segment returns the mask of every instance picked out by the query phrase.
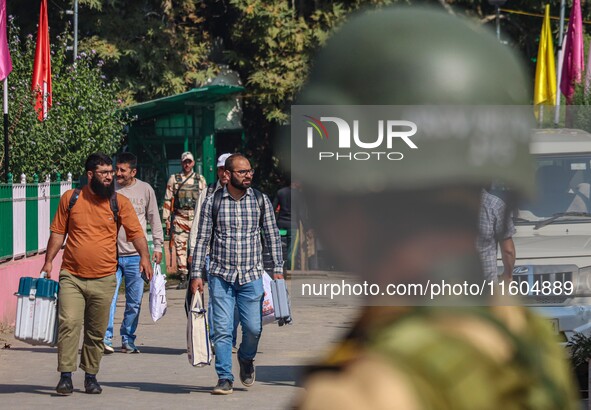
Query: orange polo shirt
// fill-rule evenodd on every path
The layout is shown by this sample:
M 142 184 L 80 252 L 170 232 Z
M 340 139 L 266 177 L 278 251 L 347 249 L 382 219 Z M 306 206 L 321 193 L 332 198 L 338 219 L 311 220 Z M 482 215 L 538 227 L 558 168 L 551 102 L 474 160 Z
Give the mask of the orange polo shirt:
M 68 234 L 61 268 L 76 276 L 87 279 L 100 278 L 114 274 L 117 269 L 117 228 L 110 205 L 110 201 L 92 193 L 87 185 L 81 191 L 77 201 L 69 213 L 68 206 L 74 190 L 70 190 L 62 195 L 58 208 L 50 228 L 52 232 L 59 234 Z M 119 221 L 126 233 L 129 242 L 145 235 L 133 207 L 129 200 L 123 195 L 117 194 L 117 198 L 119 210 Z

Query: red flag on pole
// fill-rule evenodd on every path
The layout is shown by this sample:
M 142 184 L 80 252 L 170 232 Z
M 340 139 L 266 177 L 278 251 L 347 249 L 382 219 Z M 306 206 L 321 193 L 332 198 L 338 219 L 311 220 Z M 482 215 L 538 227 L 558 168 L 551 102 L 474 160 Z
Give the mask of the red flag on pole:
M 47 117 L 47 113 L 52 104 L 52 100 L 50 47 L 49 32 L 47 10 L 47 0 L 41 0 L 41 4 L 37 38 L 34 65 L 33 72 L 32 89 L 37 95 L 36 100 L 35 109 L 38 114 L 38 118 L 41 122 Z

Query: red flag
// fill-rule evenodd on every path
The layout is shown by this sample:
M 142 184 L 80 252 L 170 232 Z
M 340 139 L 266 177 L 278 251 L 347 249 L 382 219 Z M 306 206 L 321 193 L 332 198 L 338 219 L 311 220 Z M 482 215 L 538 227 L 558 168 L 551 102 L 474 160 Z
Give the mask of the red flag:
M 12 63 L 9 50 L 7 39 L 7 31 L 6 0 L 0 0 L 0 80 L 2 80 L 8 76 L 12 70 Z
M 42 0 L 41 4 L 39 21 L 34 64 L 33 71 L 32 89 L 37 95 L 35 109 L 38 114 L 38 118 L 41 122 L 46 118 L 48 110 L 52 103 L 50 47 L 47 8 L 47 0 Z

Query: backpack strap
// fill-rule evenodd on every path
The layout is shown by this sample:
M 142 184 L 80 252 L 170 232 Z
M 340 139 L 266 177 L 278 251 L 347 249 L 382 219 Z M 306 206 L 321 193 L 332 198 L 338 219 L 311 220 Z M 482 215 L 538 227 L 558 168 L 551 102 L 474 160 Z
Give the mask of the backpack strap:
M 215 191 L 216 186 L 217 182 L 213 182 L 207 186 L 207 189 L 206 196 L 208 196 L 212 195 Z
M 213 200 L 212 206 L 212 210 L 211 214 L 212 220 L 212 229 L 210 241 L 210 253 L 212 250 L 215 231 L 217 224 L 217 219 L 221 205 L 222 196 L 224 191 L 221 189 L 214 192 L 212 202 Z
M 262 192 L 258 191 L 258 190 L 253 188 L 253 191 L 255 195 L 260 211 L 259 225 L 262 230 L 263 225 L 265 209 L 265 203 L 264 198 Z
M 117 193 L 115 192 L 114 191 L 110 199 L 110 207 L 113 213 L 115 223 L 117 224 L 117 231 L 119 231 L 120 225 L 121 225 L 119 219 L 119 210 L 117 197 Z
M 73 193 L 70 199 L 68 207 L 68 211 L 69 213 L 77 201 L 81 192 L 81 190 L 80 188 L 76 188 Z
M 114 220 L 117 225 L 117 233 L 120 227 L 119 216 L 119 210 L 117 197 L 117 193 L 113 192 L 112 196 L 110 198 L 110 206 L 112 213 L 113 211 Z M 81 188 L 76 188 L 73 193 L 70 199 L 68 207 L 68 214 L 76 203 L 79 197 L 81 192 Z M 68 217 L 69 220 L 69 214 Z

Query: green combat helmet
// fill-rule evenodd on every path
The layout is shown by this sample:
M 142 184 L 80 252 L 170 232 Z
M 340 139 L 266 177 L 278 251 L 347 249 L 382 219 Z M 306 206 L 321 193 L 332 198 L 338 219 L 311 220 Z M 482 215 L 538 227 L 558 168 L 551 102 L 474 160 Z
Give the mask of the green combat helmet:
M 529 80 L 519 60 L 509 48 L 500 44 L 492 34 L 466 20 L 429 9 L 397 7 L 352 17 L 327 43 L 314 62 L 309 79 L 292 111 L 292 171 L 295 177 L 326 190 L 347 191 L 359 193 L 428 188 L 438 186 L 488 183 L 493 180 L 501 181 L 521 192 L 531 194 L 533 187 L 533 168 L 528 149 L 533 113 L 530 106 Z M 319 151 L 342 153 L 380 151 L 388 152 L 385 142 L 377 149 L 365 149 L 354 146 L 342 151 L 334 124 L 319 117 L 334 114 L 335 110 L 342 113 L 343 117 L 370 120 L 380 119 L 416 120 L 417 134 L 409 138 L 418 148 L 412 148 L 398 139 L 392 149 L 402 154 L 403 159 L 393 160 L 360 154 L 361 160 L 326 158 L 319 160 Z M 393 111 L 394 115 L 384 118 L 383 108 L 366 109 L 370 106 L 415 106 Z M 321 137 L 306 145 L 308 128 L 315 124 Z M 376 132 L 374 128 L 364 139 L 375 142 Z M 326 111 L 326 106 L 342 106 Z M 427 128 L 420 119 L 431 122 Z

